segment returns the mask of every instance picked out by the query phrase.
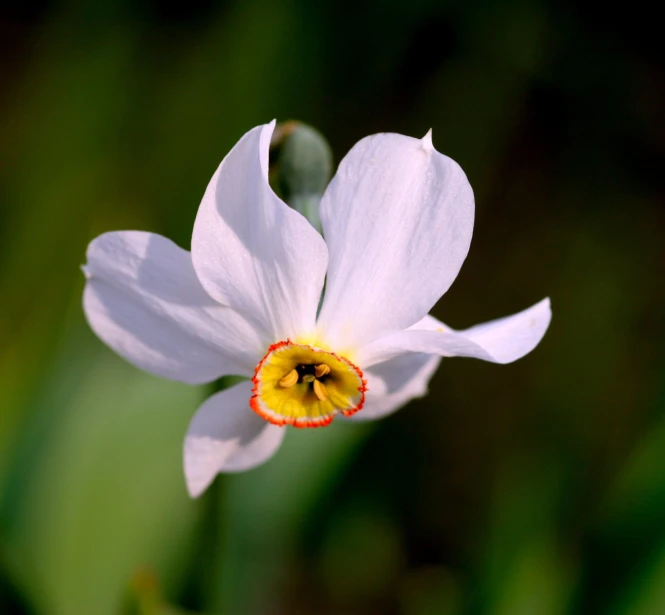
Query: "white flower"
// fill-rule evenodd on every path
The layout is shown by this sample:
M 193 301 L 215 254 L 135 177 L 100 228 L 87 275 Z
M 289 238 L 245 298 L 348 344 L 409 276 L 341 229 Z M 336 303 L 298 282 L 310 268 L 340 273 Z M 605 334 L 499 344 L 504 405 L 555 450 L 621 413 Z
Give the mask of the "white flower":
M 190 424 L 184 447 L 185 476 L 192 497 L 201 494 L 219 472 L 247 470 L 270 458 L 281 444 L 285 424 L 302 427 L 327 425 L 337 413 L 360 419 L 375 419 L 391 413 L 411 399 L 423 395 L 441 357 L 467 356 L 497 363 L 510 363 L 531 351 L 541 339 L 552 317 L 548 298 L 518 314 L 461 331 L 454 331 L 426 314 L 454 281 L 469 250 L 475 210 L 472 189 L 459 165 L 433 148 L 430 133 L 422 141 L 397 134 L 379 134 L 363 139 L 346 155 L 323 197 L 320 208 L 324 239 L 304 217 L 280 200 L 268 184 L 268 150 L 274 122 L 249 131 L 220 164 L 205 193 L 194 226 L 191 254 L 159 235 L 136 231 L 105 233 L 91 242 L 87 254 L 84 308 L 91 327 L 103 341 L 134 365 L 159 376 L 194 384 L 211 381 L 230 373 L 250 379 L 213 395 L 198 410 Z M 317 317 L 325 279 L 325 295 Z

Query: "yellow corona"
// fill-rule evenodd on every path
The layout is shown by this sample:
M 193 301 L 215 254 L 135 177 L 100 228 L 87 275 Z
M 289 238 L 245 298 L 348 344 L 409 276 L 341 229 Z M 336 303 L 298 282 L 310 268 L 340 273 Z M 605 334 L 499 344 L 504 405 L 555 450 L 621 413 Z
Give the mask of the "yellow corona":
M 253 377 L 253 394 L 249 404 L 256 413 L 275 425 L 292 425 L 296 427 L 317 427 L 329 424 L 337 413 L 349 416 L 361 410 L 365 400 L 366 382 L 360 369 L 347 359 L 319 348 L 286 340 L 272 345 L 257 367 Z

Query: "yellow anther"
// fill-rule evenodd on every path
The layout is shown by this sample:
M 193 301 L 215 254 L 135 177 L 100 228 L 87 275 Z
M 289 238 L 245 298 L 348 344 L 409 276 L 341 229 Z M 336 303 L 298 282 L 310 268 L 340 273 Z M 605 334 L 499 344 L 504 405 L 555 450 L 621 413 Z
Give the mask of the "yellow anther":
M 313 389 L 316 396 L 322 402 L 327 400 L 327 392 L 324 384 L 318 380 L 314 380 L 313 385 Z
M 296 369 L 291 370 L 286 376 L 279 380 L 279 385 L 286 388 L 290 387 L 296 384 L 298 380 L 299 375 Z
M 316 365 L 315 368 L 315 374 L 316 378 L 322 378 L 322 377 L 327 375 L 331 372 L 331 368 L 327 365 L 322 363 L 323 364 Z

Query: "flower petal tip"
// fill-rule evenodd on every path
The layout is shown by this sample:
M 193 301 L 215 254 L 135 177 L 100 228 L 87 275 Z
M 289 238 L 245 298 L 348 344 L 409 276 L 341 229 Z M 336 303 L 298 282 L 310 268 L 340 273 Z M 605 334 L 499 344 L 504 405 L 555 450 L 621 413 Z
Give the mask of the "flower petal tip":
M 211 438 L 196 437 L 188 435 L 185 439 L 184 448 L 184 472 L 186 487 L 190 498 L 195 499 L 202 495 L 214 479 L 217 473 L 215 465 L 218 465 L 215 453 L 215 443 Z
M 432 138 L 432 129 L 430 128 L 426 135 L 422 138 L 421 143 L 422 148 L 425 152 L 429 153 L 435 150 L 434 149 Z
M 186 489 L 189 496 L 191 500 L 197 499 L 203 494 L 207 487 L 207 485 L 203 486 L 193 483 L 186 479 Z
M 547 319 L 548 325 L 551 318 L 552 312 L 551 305 L 551 301 L 549 297 L 543 299 L 535 306 L 538 310 L 543 312 L 547 314 Z

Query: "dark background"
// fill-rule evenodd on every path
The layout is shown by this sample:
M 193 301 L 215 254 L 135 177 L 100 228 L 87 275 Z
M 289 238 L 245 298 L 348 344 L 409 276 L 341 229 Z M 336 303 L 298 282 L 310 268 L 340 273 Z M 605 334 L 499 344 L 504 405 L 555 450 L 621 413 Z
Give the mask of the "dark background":
M 665 275 L 664 232 L 665 94 L 662 23 L 638 1 L 621 6 L 548 0 L 245 2 L 55 1 L 15 3 L 0 14 L 0 613 L 10 615 L 162 615 L 178 613 L 364 615 L 659 615 L 665 612 Z M 548 334 L 532 355 L 507 367 L 447 358 L 431 382 L 431 393 L 388 419 L 362 425 L 336 424 L 322 430 L 290 430 L 283 450 L 265 466 L 246 474 L 223 477 L 197 502 L 187 499 L 181 467 L 182 439 L 191 414 L 210 390 L 161 381 L 128 366 L 98 341 L 84 323 L 80 302 L 85 247 L 93 237 L 107 230 L 140 229 L 163 233 L 187 248 L 200 197 L 215 167 L 242 133 L 273 118 L 307 121 L 327 135 L 338 161 L 359 138 L 390 130 L 421 138 L 431 126 L 436 148 L 460 162 L 476 191 L 477 217 L 471 252 L 456 283 L 433 312 L 457 329 L 521 310 L 549 294 L 555 314 Z

